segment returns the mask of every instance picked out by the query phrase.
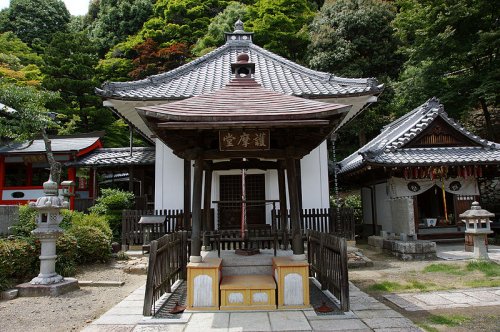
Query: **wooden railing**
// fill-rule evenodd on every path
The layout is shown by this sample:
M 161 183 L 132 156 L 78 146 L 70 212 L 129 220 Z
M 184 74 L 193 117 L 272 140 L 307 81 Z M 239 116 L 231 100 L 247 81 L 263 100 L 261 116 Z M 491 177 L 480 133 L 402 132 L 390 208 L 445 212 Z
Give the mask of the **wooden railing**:
M 356 209 L 341 207 L 338 214 L 337 209 L 333 208 L 307 209 L 303 209 L 301 213 L 301 227 L 305 235 L 309 229 L 310 230 L 326 233 L 335 234 L 344 237 L 348 240 L 354 240 L 355 235 Z M 277 230 L 279 235 L 283 232 L 280 221 L 280 216 L 281 210 L 276 210 L 272 209 L 272 228 Z M 287 222 L 288 228 L 290 231 L 290 214 L 287 210 Z
M 340 309 L 345 312 L 349 310 L 349 289 L 347 264 L 348 260 L 346 239 L 341 237 L 312 230 L 308 230 L 308 258 L 310 266 L 310 275 L 318 280 L 321 285 L 322 290 L 328 289 L 340 302 Z
M 143 245 L 144 236 L 142 227 L 139 223 L 141 216 L 150 215 L 158 215 L 165 216 L 165 222 L 160 225 L 155 225 L 151 235 L 153 239 L 161 236 L 165 234 L 171 233 L 179 229 L 179 225 L 182 225 L 183 214 L 182 210 L 157 210 L 153 211 L 149 210 L 124 210 L 122 213 L 122 245 Z
M 153 240 L 150 245 L 150 251 L 143 311 L 143 316 L 154 316 L 157 309 L 156 303 L 164 294 L 172 292 L 172 285 L 179 279 L 186 280 L 186 269 L 188 258 L 188 231 L 181 231 L 165 235 L 157 240 Z
M 203 236 L 205 237 L 204 242 L 208 244 L 213 248 L 218 250 L 218 255 L 220 258 L 220 250 L 233 250 L 246 248 L 267 249 L 274 249 L 274 254 L 276 257 L 276 252 L 278 248 L 278 237 L 276 232 L 269 228 L 267 229 L 250 229 L 245 232 L 244 237 L 240 230 L 224 230 L 204 232 Z

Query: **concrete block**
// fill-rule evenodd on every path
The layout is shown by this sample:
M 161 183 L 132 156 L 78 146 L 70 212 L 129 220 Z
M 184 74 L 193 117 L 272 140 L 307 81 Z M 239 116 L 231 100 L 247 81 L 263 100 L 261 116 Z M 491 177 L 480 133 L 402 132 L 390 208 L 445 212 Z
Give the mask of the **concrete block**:
M 16 298 L 18 295 L 18 290 L 16 289 L 10 289 L 8 290 L 7 290 L 0 292 L 0 300 L 10 300 Z
M 29 283 L 25 283 L 15 286 L 19 291 L 19 297 L 29 297 L 52 296 L 58 296 L 64 294 L 68 292 L 74 291 L 79 289 L 78 281 L 73 278 L 66 278 L 61 282 L 56 284 L 46 285 L 33 285 Z
M 377 236 L 373 235 L 368 237 L 368 244 L 371 246 L 378 248 L 382 248 L 383 246 L 383 242 L 384 240 L 382 236 Z

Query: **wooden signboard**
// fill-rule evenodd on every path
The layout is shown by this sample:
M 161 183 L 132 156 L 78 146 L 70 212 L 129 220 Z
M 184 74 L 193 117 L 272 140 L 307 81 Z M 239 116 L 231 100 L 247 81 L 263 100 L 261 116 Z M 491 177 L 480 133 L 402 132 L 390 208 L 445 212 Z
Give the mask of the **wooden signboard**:
M 245 151 L 270 150 L 270 134 L 268 129 L 247 129 L 243 130 L 219 130 L 219 147 L 220 151 Z
M 43 163 L 47 161 L 47 159 L 45 155 L 39 154 L 41 155 L 29 155 L 23 156 L 23 161 L 25 164 L 34 163 Z

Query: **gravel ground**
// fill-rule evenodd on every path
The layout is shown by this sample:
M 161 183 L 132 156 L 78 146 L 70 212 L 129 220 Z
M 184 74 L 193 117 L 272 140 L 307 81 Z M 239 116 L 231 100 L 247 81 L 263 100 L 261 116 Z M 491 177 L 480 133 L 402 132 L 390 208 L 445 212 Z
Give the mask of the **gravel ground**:
M 123 264 L 112 261 L 108 264 L 100 264 L 82 267 L 81 272 L 75 277 L 79 280 L 94 281 L 125 281 L 124 285 L 120 287 L 82 287 L 78 290 L 56 297 L 22 297 L 7 301 L 0 301 L 0 331 L 7 332 L 49 331 L 53 332 L 64 331 L 78 331 L 96 319 L 146 282 L 146 274 L 129 274 L 124 272 Z

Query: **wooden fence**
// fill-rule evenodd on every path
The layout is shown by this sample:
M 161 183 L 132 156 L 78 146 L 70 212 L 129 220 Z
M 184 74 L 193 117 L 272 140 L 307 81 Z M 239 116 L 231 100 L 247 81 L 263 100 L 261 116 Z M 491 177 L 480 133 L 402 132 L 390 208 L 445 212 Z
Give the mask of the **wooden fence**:
M 151 230 L 150 239 L 154 239 L 166 234 L 171 233 L 179 229 L 182 224 L 183 216 L 182 210 L 157 210 L 153 211 L 149 210 L 124 210 L 122 213 L 122 245 L 143 245 L 144 236 L 142 227 L 139 223 L 141 217 L 147 215 L 156 215 L 165 216 L 165 220 L 163 224 L 156 225 L 152 225 L 153 229 Z
M 319 281 L 323 290 L 328 289 L 340 302 L 340 309 L 345 312 L 350 310 L 349 297 L 349 289 L 347 264 L 348 260 L 346 239 L 335 235 L 323 233 L 313 230 L 308 230 L 308 258 L 310 266 L 310 275 Z
M 348 240 L 354 240 L 355 236 L 355 226 L 357 214 L 356 209 L 341 207 L 338 212 L 336 208 L 304 209 L 301 212 L 301 226 L 304 231 L 312 230 L 324 233 L 329 233 L 338 235 L 344 237 Z M 278 230 L 278 233 L 282 233 L 282 229 L 280 221 L 280 216 L 281 210 L 272 210 L 272 228 Z M 287 225 L 290 225 L 290 214 L 287 210 Z
M 167 234 L 158 239 L 151 242 L 144 302 L 143 311 L 143 316 L 154 316 L 157 309 L 156 303 L 165 293 L 171 293 L 171 288 L 175 281 L 181 279 L 186 279 L 186 269 L 188 258 L 188 231 L 180 231 L 171 234 Z

